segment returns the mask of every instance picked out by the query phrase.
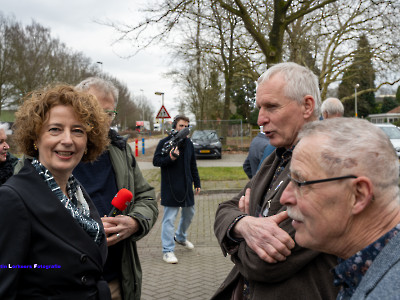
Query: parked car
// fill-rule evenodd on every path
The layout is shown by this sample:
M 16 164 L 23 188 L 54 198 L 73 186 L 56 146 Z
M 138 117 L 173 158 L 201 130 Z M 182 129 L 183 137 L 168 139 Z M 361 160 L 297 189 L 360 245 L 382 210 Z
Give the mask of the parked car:
M 400 159 L 400 129 L 394 125 L 386 123 L 382 124 L 373 124 L 375 125 L 382 129 L 385 132 L 389 138 L 392 144 L 395 149 L 398 156 Z
M 191 138 L 194 146 L 196 158 L 201 157 L 213 157 L 221 159 L 222 155 L 222 148 L 221 139 L 215 130 L 195 130 L 192 135 Z

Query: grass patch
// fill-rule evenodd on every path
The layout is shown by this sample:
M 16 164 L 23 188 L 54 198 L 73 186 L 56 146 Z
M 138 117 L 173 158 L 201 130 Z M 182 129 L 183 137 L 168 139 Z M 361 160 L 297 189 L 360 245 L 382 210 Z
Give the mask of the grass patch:
M 243 188 L 248 181 L 247 175 L 243 171 L 242 167 L 198 167 L 199 174 L 201 182 L 202 190 L 214 190 L 239 189 Z M 152 169 L 150 170 L 142 170 L 142 174 L 149 184 L 155 188 L 156 194 L 160 193 L 161 174 L 160 169 Z
M 201 181 L 227 181 L 246 180 L 248 179 L 246 174 L 244 172 L 242 167 L 198 167 L 198 169 Z M 142 170 L 143 175 L 148 182 L 161 182 L 161 174 L 160 169 L 153 169 L 151 170 Z
M 215 181 L 244 180 L 248 179 L 246 174 L 244 172 L 242 167 L 198 167 L 199 174 L 202 181 Z

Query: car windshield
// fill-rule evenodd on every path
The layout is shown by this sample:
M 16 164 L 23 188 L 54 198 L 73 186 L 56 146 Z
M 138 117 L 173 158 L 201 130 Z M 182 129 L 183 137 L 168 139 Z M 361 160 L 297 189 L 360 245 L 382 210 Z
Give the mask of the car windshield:
M 400 139 L 400 130 L 396 127 L 380 127 L 388 136 L 391 139 Z
M 193 132 L 192 139 L 199 140 L 209 140 L 213 142 L 213 141 L 217 141 L 219 140 L 216 132 L 214 131 L 206 131 L 208 130 L 201 131 L 197 130 Z

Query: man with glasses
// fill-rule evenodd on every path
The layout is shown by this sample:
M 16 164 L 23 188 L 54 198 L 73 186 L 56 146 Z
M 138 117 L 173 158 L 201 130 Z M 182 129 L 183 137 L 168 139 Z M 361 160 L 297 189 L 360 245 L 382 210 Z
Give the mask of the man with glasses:
M 178 261 L 174 251 L 176 242 L 187 249 L 191 250 L 195 247 L 187 238 L 187 231 L 191 223 L 195 212 L 193 186 L 195 190 L 196 195 L 200 193 L 200 180 L 197 168 L 193 144 L 189 138 L 185 137 L 177 147 L 173 148 L 169 151 L 163 151 L 164 145 L 172 138 L 172 134 L 160 141 L 155 151 L 153 159 L 153 165 L 161 168 L 161 203 L 164 207 L 161 236 L 162 245 L 163 259 L 166 263 L 176 264 Z M 173 121 L 172 128 L 178 132 L 189 126 L 189 118 L 182 115 L 177 115 Z M 175 232 L 175 220 L 180 209 L 181 211 L 181 218 L 177 229 Z
M 317 77 L 308 69 L 294 63 L 281 63 L 270 68 L 259 78 L 256 93 L 256 103 L 259 109 L 258 125 L 263 127 L 265 134 L 270 140 L 270 144 L 278 148 L 265 159 L 257 173 L 239 194 L 231 200 L 220 204 L 216 214 L 214 228 L 217 239 L 225 255 L 229 254 L 235 266 L 224 282 L 214 295 L 214 299 L 336 299 L 337 290 L 331 283 L 333 279 L 330 269 L 335 265 L 336 260 L 334 256 L 303 248 L 294 243 L 294 230 L 283 206 L 279 202 L 282 193 L 290 180 L 288 176 L 292 152 L 298 140 L 298 133 L 303 125 L 319 118 L 321 101 Z
M 157 219 L 158 211 L 154 188 L 150 186 L 144 178 L 136 162 L 131 148 L 125 139 L 114 130 L 110 128 L 109 137 L 111 142 L 107 150 L 93 163 L 80 163 L 73 172 L 74 176 L 80 181 L 91 197 L 101 216 L 107 216 L 112 209 L 111 201 L 120 189 L 125 188 L 132 192 L 133 198 L 129 205 L 121 214 L 114 217 L 103 217 L 102 221 L 107 235 L 108 251 L 108 257 L 104 269 L 104 277 L 108 281 L 113 299 L 140 299 L 141 289 L 142 273 L 136 245 L 136 241 L 147 235 Z M 91 77 L 78 84 L 76 88 L 81 91 L 90 93 L 95 96 L 108 116 L 110 126 L 117 113 L 116 109 L 118 96 L 118 91 L 112 82 L 97 78 Z
M 299 135 L 300 141 L 294 150 L 290 170 L 291 183 L 287 187 L 281 197 L 281 204 L 287 206 L 287 212 L 296 231 L 295 240 L 300 246 L 336 255 L 341 258 L 334 270 L 335 278 L 333 283 L 341 288 L 337 299 L 399 299 L 400 287 L 398 283 L 400 279 L 400 212 L 398 158 L 389 138 L 377 127 L 365 120 L 345 118 L 315 122 L 305 125 Z

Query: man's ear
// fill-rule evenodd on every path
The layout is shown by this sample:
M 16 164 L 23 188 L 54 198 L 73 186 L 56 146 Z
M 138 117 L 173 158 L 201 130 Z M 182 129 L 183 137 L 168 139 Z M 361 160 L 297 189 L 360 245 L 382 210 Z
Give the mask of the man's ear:
M 315 102 L 314 98 L 310 95 L 306 95 L 303 99 L 303 109 L 304 107 L 303 115 L 305 119 L 308 119 L 313 116 L 315 108 Z
M 355 202 L 353 204 L 352 212 L 355 216 L 363 211 L 372 203 L 373 199 L 373 188 L 372 183 L 368 177 L 362 176 L 355 179 L 354 178 L 353 185 L 353 190 L 355 198 Z

